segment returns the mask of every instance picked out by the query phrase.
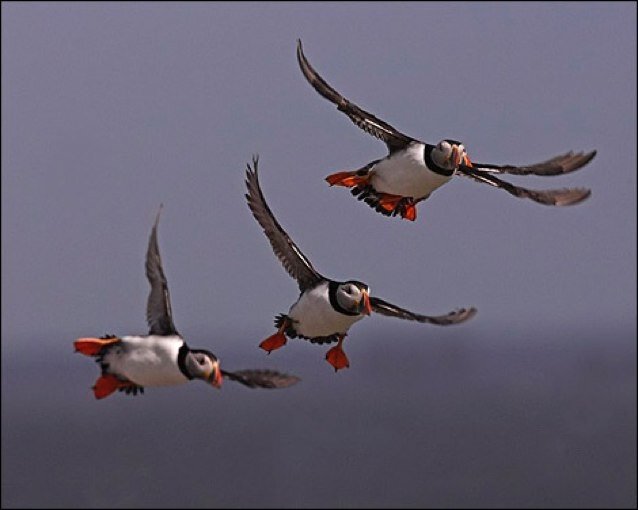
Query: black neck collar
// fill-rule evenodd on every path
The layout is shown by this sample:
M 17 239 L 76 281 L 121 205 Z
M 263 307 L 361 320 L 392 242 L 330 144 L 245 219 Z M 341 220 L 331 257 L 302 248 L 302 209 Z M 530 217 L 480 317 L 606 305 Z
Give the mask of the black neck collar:
M 435 147 L 429 144 L 425 144 L 424 149 L 424 159 L 427 166 L 431 171 L 440 175 L 446 176 L 450 176 L 454 173 L 454 169 L 446 169 L 441 167 L 436 164 L 432 158 L 431 153 Z
M 184 341 L 178 352 L 178 356 L 177 361 L 179 369 L 181 372 L 187 379 L 192 380 L 193 378 L 188 372 L 185 365 L 185 361 L 187 354 L 191 351 Z

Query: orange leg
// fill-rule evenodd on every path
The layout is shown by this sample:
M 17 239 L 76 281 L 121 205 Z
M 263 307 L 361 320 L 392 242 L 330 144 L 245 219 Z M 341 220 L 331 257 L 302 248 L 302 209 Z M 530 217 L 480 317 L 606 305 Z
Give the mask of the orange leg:
M 104 374 L 98 378 L 93 388 L 94 394 L 96 399 L 101 399 L 106 397 L 121 388 L 123 388 L 134 385 L 127 381 L 123 381 L 111 374 Z
M 329 350 L 326 354 L 326 360 L 335 368 L 335 372 L 341 369 L 349 367 L 349 361 L 345 353 L 342 348 L 342 344 L 344 339 L 346 335 L 339 335 L 339 339 L 337 345 Z
M 324 179 L 329 183 L 330 186 L 337 185 L 337 186 L 352 187 L 360 185 L 366 185 L 368 180 L 368 174 L 358 175 L 358 171 L 345 171 L 332 174 Z
M 264 340 L 259 344 L 259 347 L 267 351 L 268 355 L 272 351 L 278 349 L 282 347 L 286 344 L 287 340 L 285 335 L 285 331 L 289 325 L 288 321 L 284 321 L 284 322 L 279 329 L 278 332 Z
M 119 342 L 120 338 L 110 338 L 106 339 L 92 338 L 80 338 L 74 342 L 75 350 L 87 356 L 97 356 L 107 346 Z

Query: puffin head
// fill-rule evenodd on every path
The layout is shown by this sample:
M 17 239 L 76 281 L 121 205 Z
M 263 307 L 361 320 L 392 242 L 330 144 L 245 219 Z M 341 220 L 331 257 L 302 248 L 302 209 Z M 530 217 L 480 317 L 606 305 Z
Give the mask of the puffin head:
M 187 355 L 185 359 L 185 368 L 190 376 L 197 379 L 201 379 L 219 389 L 222 383 L 222 376 L 219 361 L 215 355 L 209 351 L 203 350 L 191 350 Z
M 467 155 L 464 145 L 459 141 L 448 139 L 446 139 L 439 142 L 432 151 L 431 156 L 436 165 L 447 170 L 457 170 L 460 164 L 471 167 L 472 163 Z
M 355 281 L 349 281 L 340 284 L 337 288 L 336 293 L 336 298 L 339 305 L 344 309 L 350 312 L 354 312 L 361 314 L 370 315 L 371 311 L 372 311 L 369 298 L 369 289 L 367 285 L 361 282 Z

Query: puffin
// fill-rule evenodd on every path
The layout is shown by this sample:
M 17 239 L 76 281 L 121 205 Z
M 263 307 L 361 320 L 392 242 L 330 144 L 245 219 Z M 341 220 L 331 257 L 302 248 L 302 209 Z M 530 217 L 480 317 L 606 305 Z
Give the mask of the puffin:
M 591 190 L 584 188 L 572 188 L 536 190 L 516 186 L 495 176 L 501 174 L 550 176 L 566 174 L 582 168 L 596 156 L 596 150 L 586 153 L 575 153 L 571 151 L 536 164 L 521 166 L 477 163 L 470 160 L 464 144 L 455 139 L 444 139 L 434 145 L 407 136 L 389 124 L 351 102 L 335 90 L 318 74 L 305 57 L 301 41 L 297 39 L 297 60 L 304 77 L 319 94 L 332 103 L 362 130 L 384 142 L 388 150 L 388 156 L 373 161 L 354 171 L 342 171 L 330 175 L 325 179 L 330 186 L 341 186 L 350 188 L 353 195 L 380 213 L 387 216 L 399 216 L 405 220 L 416 221 L 416 204 L 426 199 L 437 189 L 449 181 L 455 175 L 462 175 L 505 191 L 518 198 L 527 198 L 544 205 L 565 206 L 580 203 L 590 196 Z
M 457 309 L 445 315 L 431 316 L 414 313 L 375 296 L 371 296 L 369 285 L 358 280 L 336 281 L 321 275 L 281 226 L 271 211 L 260 188 L 258 172 L 258 156 L 254 156 L 246 171 L 247 200 L 248 206 L 267 237 L 276 256 L 290 276 L 297 281 L 300 294 L 287 313 L 275 317 L 276 332 L 258 345 L 269 354 L 285 345 L 288 338 L 300 338 L 315 344 L 337 343 L 326 352 L 325 359 L 336 371 L 351 366 L 343 348 L 343 343 L 351 326 L 373 312 L 390 317 L 444 326 L 465 322 L 477 313 L 474 307 Z
M 147 278 L 151 288 L 148 296 L 146 317 L 150 332 L 146 336 L 134 335 L 122 336 L 106 335 L 99 338 L 90 337 L 80 338 L 74 342 L 75 351 L 87 356 L 94 357 L 101 368 L 101 374 L 92 388 L 96 399 L 103 399 L 118 390 L 132 396 L 143 392 L 145 387 L 180 385 L 196 378 L 219 389 L 224 378 L 237 382 L 251 388 L 285 388 L 298 382 L 300 378 L 268 369 L 252 370 L 243 370 L 232 372 L 221 369 L 218 357 L 209 350 L 190 348 L 176 329 L 173 321 L 169 291 L 158 247 L 157 230 L 162 206 L 160 206 L 149 239 L 145 265 Z

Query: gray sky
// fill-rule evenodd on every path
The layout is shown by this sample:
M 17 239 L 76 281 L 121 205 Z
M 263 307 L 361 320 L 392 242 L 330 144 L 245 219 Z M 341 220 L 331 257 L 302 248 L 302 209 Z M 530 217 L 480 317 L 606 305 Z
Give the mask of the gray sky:
M 584 332 L 618 344 L 619 352 L 636 353 L 636 5 L 632 3 L 507 4 L 331 3 L 166 3 L 94 4 L 2 2 L 2 352 L 13 356 L 44 352 L 87 387 L 98 370 L 87 360 L 69 357 L 72 342 L 77 336 L 145 333 L 144 311 L 148 288 L 142 264 L 156 207 L 165 203 L 158 239 L 170 288 L 176 326 L 192 346 L 211 348 L 231 367 L 262 364 L 298 373 L 307 386 L 289 391 L 301 400 L 311 384 L 324 385 L 328 394 L 369 379 L 378 368 L 378 353 L 390 350 L 397 366 L 429 356 L 428 340 L 451 342 L 493 338 L 510 345 L 558 338 L 566 349 L 578 348 Z M 591 187 L 591 199 L 571 208 L 548 208 L 458 176 L 419 206 L 417 223 L 385 218 L 353 199 L 345 189 L 330 189 L 322 179 L 335 171 L 357 168 L 386 154 L 385 145 L 364 133 L 307 85 L 295 61 L 295 41 L 301 37 L 308 60 L 343 95 L 410 135 L 432 143 L 446 137 L 462 140 L 475 161 L 518 164 L 534 163 L 570 150 L 599 150 L 593 162 L 573 175 L 509 179 L 531 188 Z M 377 316 L 354 325 L 345 347 L 353 367 L 336 377 L 324 360 L 324 349 L 296 342 L 267 358 L 255 346 L 274 331 L 272 317 L 288 310 L 298 290 L 276 259 L 244 200 L 244 168 L 253 153 L 259 153 L 262 187 L 276 217 L 321 273 L 336 279 L 355 278 L 367 282 L 375 295 L 423 314 L 440 314 L 461 306 L 477 306 L 479 313 L 472 321 L 456 328 L 435 328 Z M 188 392 L 183 388 L 146 401 L 166 404 Z M 87 405 L 89 397 L 85 386 L 77 389 L 77 406 Z M 5 396 L 27 380 L 17 371 Z M 110 407 L 127 401 L 118 395 Z

